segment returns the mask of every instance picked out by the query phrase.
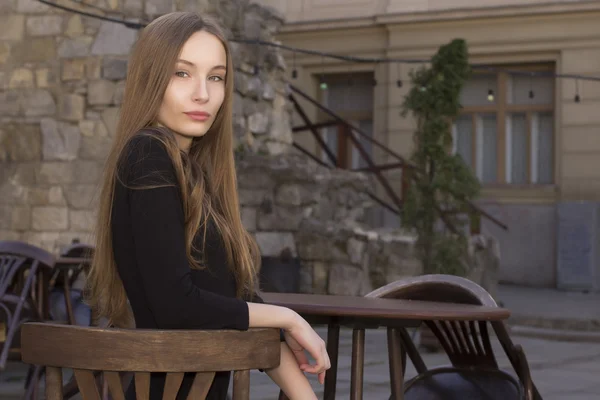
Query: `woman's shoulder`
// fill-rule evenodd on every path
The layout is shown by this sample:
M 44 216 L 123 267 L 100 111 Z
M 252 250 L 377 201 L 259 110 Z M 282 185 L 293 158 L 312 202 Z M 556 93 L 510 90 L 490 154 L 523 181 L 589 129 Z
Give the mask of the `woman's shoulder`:
M 147 179 L 152 176 L 161 177 L 162 183 L 165 183 L 164 178 L 172 176 L 174 172 L 173 162 L 167 150 L 165 143 L 165 139 L 161 137 L 161 133 L 150 129 L 142 129 L 134 134 L 128 141 L 124 147 L 120 159 L 120 171 L 127 179 L 131 184 L 131 180 Z

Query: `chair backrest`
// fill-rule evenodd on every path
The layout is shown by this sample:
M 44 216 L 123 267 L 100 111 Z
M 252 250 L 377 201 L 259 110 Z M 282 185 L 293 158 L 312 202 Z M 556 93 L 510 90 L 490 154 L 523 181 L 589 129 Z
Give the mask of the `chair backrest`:
M 245 332 L 228 330 L 210 331 L 188 330 L 140 330 L 108 329 L 52 324 L 28 323 L 23 325 L 21 337 L 23 362 L 44 366 L 47 372 L 46 399 L 62 399 L 62 368 L 72 368 L 81 392 L 85 399 L 99 399 L 99 392 L 94 376 L 94 372 L 102 371 L 107 379 L 112 398 L 123 399 L 124 393 L 119 372 L 133 372 L 138 399 L 149 399 L 150 373 L 157 372 L 166 373 L 163 399 L 176 399 L 185 373 L 196 373 L 188 399 L 204 399 L 217 371 L 234 371 L 234 398 L 248 398 L 249 388 L 249 369 L 269 369 L 279 365 L 280 357 L 279 331 L 275 329 L 251 329 Z
M 392 298 L 442 302 L 450 302 L 497 307 L 496 301 L 482 287 L 467 279 L 457 276 L 438 274 L 433 274 L 407 278 L 393 282 L 375 290 L 366 296 L 373 297 Z M 487 323 L 483 321 L 426 321 L 427 325 L 437 338 L 444 349 L 453 365 L 458 367 L 481 366 L 492 368 L 498 368 L 492 347 L 490 342 Z

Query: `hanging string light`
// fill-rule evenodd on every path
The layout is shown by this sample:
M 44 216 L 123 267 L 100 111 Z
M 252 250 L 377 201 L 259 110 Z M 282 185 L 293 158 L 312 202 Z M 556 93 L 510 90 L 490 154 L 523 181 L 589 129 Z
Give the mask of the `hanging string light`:
M 580 102 L 579 87 L 579 81 L 578 77 L 575 81 L 576 89 L 576 93 L 574 99 L 575 102 L 578 103 Z
M 533 79 L 534 73 L 532 72 L 530 73 L 530 77 L 529 84 L 530 82 L 529 98 L 532 99 L 536 96 L 535 95 L 533 89 Z
M 488 83 L 488 89 L 487 100 L 490 102 L 494 102 L 495 98 L 494 91 L 492 87 L 493 85 L 492 83 L 495 77 L 496 76 L 492 75 Z
M 323 90 L 323 91 L 328 89 L 328 85 L 325 79 L 324 70 L 324 56 L 322 56 L 321 63 L 321 70 L 320 85 L 320 89 Z
M 293 79 L 297 79 L 298 76 L 298 72 L 296 66 L 296 51 L 293 51 L 292 60 L 292 73 L 291 75 Z
M 396 85 L 399 89 L 400 88 L 404 85 L 403 84 L 401 77 L 402 77 L 401 72 L 401 63 L 397 63 L 397 78 Z

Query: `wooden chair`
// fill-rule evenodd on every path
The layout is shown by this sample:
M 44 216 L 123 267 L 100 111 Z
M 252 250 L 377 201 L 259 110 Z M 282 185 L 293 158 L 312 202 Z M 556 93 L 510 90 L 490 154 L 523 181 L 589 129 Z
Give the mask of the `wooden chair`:
M 184 330 L 138 330 L 110 329 L 39 323 L 25 323 L 21 331 L 22 354 L 24 362 L 46 366 L 46 400 L 63 400 L 62 368 L 72 368 L 83 399 L 100 399 L 99 389 L 94 375 L 94 371 L 103 371 L 107 379 L 110 393 L 114 399 L 124 399 L 125 391 L 120 376 L 120 372 L 134 372 L 137 399 L 149 399 L 150 373 L 166 373 L 163 399 L 176 399 L 185 373 L 196 373 L 187 399 L 200 400 L 205 399 L 216 371 L 234 371 L 233 382 L 233 400 L 249 399 L 249 373 L 251 369 L 268 369 L 278 366 L 280 361 L 279 329 L 251 329 L 245 332 L 228 330 L 214 331 Z
M 0 359 L 0 370 L 5 370 L 8 360 L 21 361 L 21 347 L 19 331 L 23 323 L 29 321 L 45 321 L 49 320 L 48 285 L 50 275 L 56 261 L 52 254 L 42 249 L 24 242 L 14 241 L 0 241 L 0 319 L 5 325 L 4 337 L 1 344 Z M 25 398 L 36 397 L 37 382 L 41 373 L 40 366 L 31 366 L 25 384 L 26 389 Z
M 442 399 L 512 399 L 541 400 L 541 397 L 531 378 L 528 362 L 521 346 L 513 344 L 504 323 L 500 321 L 490 323 L 517 375 L 518 381 L 511 375 L 499 369 L 491 344 L 488 329 L 488 323 L 484 321 L 427 321 L 426 323 L 439 341 L 450 359 L 452 366 L 428 369 L 405 329 L 400 330 L 401 341 L 406 352 L 415 366 L 418 375 L 405 384 L 405 399 L 417 399 L 426 398 L 431 400 Z M 462 277 L 446 275 L 425 275 L 400 280 L 384 286 L 368 294 L 369 297 L 393 298 L 481 305 L 493 307 L 498 306 L 489 293 L 477 284 Z

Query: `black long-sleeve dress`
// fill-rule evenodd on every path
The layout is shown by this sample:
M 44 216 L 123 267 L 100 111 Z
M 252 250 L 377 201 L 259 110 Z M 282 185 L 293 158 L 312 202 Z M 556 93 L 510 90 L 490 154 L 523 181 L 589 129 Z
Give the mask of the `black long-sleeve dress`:
M 200 270 L 191 270 L 186 255 L 184 232 L 184 216 L 182 200 L 173 165 L 163 144 L 155 137 L 137 134 L 129 143 L 119 165 L 119 172 L 128 186 L 140 187 L 168 181 L 172 186 L 148 189 L 133 189 L 125 187 L 117 179 L 111 220 L 114 256 L 119 274 L 122 280 L 135 318 L 136 328 L 145 329 L 228 329 L 247 330 L 249 326 L 248 306 L 244 300 L 236 298 L 236 281 L 231 271 L 227 266 L 226 254 L 218 231 L 209 223 L 204 253 L 207 268 Z M 206 399 L 226 400 L 230 377 L 230 372 L 218 372 Z M 165 374 L 153 374 L 151 381 L 151 400 L 162 398 Z M 185 399 L 194 377 L 190 374 L 184 378 L 178 398 Z M 127 399 L 135 399 L 135 389 L 133 381 L 127 392 Z M 202 249 L 201 234 L 196 237 L 196 248 Z M 253 301 L 262 302 L 257 296 Z

